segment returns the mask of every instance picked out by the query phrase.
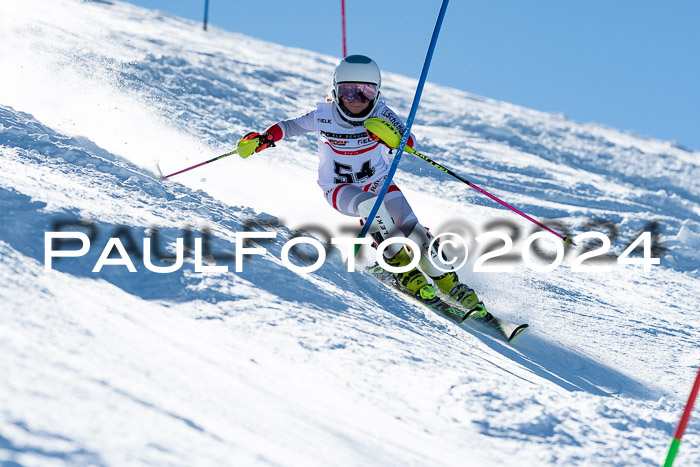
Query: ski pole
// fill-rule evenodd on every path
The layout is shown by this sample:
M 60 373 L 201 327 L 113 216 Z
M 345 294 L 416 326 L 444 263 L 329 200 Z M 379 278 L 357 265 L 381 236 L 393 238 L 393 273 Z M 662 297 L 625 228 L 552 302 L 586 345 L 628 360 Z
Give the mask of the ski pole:
M 664 464 L 664 467 L 671 467 L 674 461 L 687 425 L 690 419 L 691 413 L 697 396 L 700 389 L 700 366 L 692 389 L 680 421 L 673 436 L 673 439 Z
M 415 155 L 451 176 L 457 179 L 509 209 L 513 211 L 560 238 L 567 244 L 570 243 L 576 245 L 570 237 L 561 235 L 553 230 L 512 206 L 455 173 L 451 170 L 434 161 L 410 147 L 406 145 L 405 151 Z M 364 123 L 365 128 L 378 137 L 385 143 L 392 147 L 397 147 L 401 136 L 392 124 L 380 118 L 369 118 Z
M 239 140 L 236 149 L 232 151 L 213 158 L 206 161 L 167 175 L 160 174 L 156 177 L 166 179 L 175 175 L 177 175 L 218 160 L 234 154 L 239 154 L 241 157 L 246 158 L 254 152 L 258 145 L 258 138 L 254 138 L 249 140 Z

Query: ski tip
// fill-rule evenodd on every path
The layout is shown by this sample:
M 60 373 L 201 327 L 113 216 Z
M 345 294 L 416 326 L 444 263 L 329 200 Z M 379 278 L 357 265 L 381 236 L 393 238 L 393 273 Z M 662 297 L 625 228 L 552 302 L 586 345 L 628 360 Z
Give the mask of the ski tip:
M 511 342 L 518 336 L 526 329 L 530 326 L 527 324 L 522 324 L 515 329 L 507 339 L 509 343 Z

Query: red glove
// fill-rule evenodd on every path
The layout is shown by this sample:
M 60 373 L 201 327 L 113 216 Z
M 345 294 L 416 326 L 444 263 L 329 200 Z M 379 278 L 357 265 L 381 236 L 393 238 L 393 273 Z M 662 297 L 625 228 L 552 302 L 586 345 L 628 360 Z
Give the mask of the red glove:
M 240 139 L 245 140 L 250 140 L 258 138 L 258 145 L 255 151 L 256 153 L 268 148 L 269 147 L 275 147 L 275 138 L 267 131 L 261 134 L 257 132 L 250 132 Z

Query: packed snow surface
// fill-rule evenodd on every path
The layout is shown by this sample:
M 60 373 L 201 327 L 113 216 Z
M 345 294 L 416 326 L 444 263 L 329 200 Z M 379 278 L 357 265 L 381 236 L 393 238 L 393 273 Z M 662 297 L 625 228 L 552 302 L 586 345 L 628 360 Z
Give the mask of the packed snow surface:
M 660 465 L 700 364 L 698 307 L 700 243 L 700 154 L 676 144 L 427 84 L 413 128 L 419 150 L 502 199 L 569 236 L 597 230 L 612 240 L 608 251 L 583 265 L 609 266 L 608 271 L 582 272 L 573 269 L 582 252 L 603 245 L 587 239 L 568 251 L 562 264 L 548 272 L 537 271 L 520 260 L 525 238 L 536 230 L 531 223 L 411 155 L 404 155 L 396 179 L 423 224 L 436 233 L 454 231 L 469 240 L 469 257 L 460 272 L 496 316 L 531 326 L 512 346 L 477 322 L 460 327 L 395 294 L 363 273 L 347 273 L 340 250 L 329 247 L 324 266 L 312 273 L 296 273 L 279 259 L 285 242 L 304 231 L 322 241 L 357 235 L 358 223 L 330 209 L 317 185 L 315 140 L 309 135 L 288 140 L 245 160 L 231 156 L 164 181 L 157 179 L 156 163 L 168 174 L 230 151 L 242 134 L 309 111 L 325 96 L 336 58 L 273 44 L 155 12 L 113 1 L 5 0 L 0 5 L 0 289 L 0 460 L 8 465 L 260 464 L 289 465 Z M 473 237 L 498 230 L 515 241 L 507 264 L 491 259 L 485 265 L 512 265 L 510 272 L 473 272 L 482 249 Z M 45 233 L 61 230 L 86 233 L 90 250 L 80 258 L 53 258 L 51 271 L 45 271 Z M 178 238 L 188 247 L 201 240 L 205 267 L 221 266 L 229 270 L 200 272 L 191 253 L 177 271 L 161 274 L 146 269 L 143 239 L 150 239 L 153 265 L 171 267 Z M 384 72 L 382 93 L 387 103 L 406 119 L 417 83 L 412 79 Z M 616 265 L 616 258 L 646 230 L 659 265 Z M 700 458 L 700 418 L 696 410 L 680 447 L 676 465 L 694 465 Z M 267 249 L 267 254 L 236 262 L 237 232 L 274 231 L 276 238 L 246 243 Z M 116 249 L 99 272 L 92 272 L 110 238 L 119 238 L 137 272 L 130 272 Z M 553 257 L 556 237 L 535 244 Z M 75 251 L 81 244 L 70 241 L 61 248 Z

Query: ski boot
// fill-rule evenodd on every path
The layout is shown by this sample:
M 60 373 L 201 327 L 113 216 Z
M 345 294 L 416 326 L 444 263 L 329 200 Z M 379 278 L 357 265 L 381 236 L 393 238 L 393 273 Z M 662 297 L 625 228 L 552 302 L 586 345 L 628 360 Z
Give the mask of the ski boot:
M 412 295 L 419 297 L 423 300 L 431 300 L 436 297 L 435 291 L 421 271 L 414 267 L 410 270 L 402 273 L 394 273 L 394 277 L 396 281 L 402 288 L 406 290 Z M 401 248 L 397 254 L 390 259 L 385 260 L 388 265 L 396 267 L 406 266 L 410 263 L 411 258 L 405 249 Z
M 479 299 L 475 291 L 466 285 L 459 282 L 459 279 L 454 271 L 451 271 L 436 277 L 431 277 L 440 292 L 446 295 L 447 300 L 465 309 L 473 312 L 473 316 L 481 317 L 482 318 L 486 316 L 487 312 L 484 305 Z
M 436 295 L 432 286 L 418 269 L 414 268 L 404 273 L 394 273 L 394 278 L 401 289 L 425 302 L 436 299 Z M 378 209 L 370 228 L 368 232 L 374 239 L 377 245 L 387 239 L 394 237 L 403 237 L 403 233 L 398 228 L 383 203 Z M 386 264 L 397 267 L 407 266 L 411 261 L 411 257 L 401 243 L 395 243 L 388 246 L 384 252 Z M 375 203 L 375 199 L 371 198 L 359 204 L 358 209 L 362 217 L 366 221 Z
M 459 278 L 454 270 L 443 272 L 449 268 L 443 258 L 439 255 L 432 236 L 427 229 L 418 223 L 408 237 L 415 242 L 421 250 L 420 266 L 434 282 L 438 291 L 445 295 L 446 301 L 455 305 L 467 312 L 467 316 L 484 317 L 488 314 L 483 304 L 479 299 L 474 290 L 459 282 Z M 442 264 L 442 270 L 436 266 Z

